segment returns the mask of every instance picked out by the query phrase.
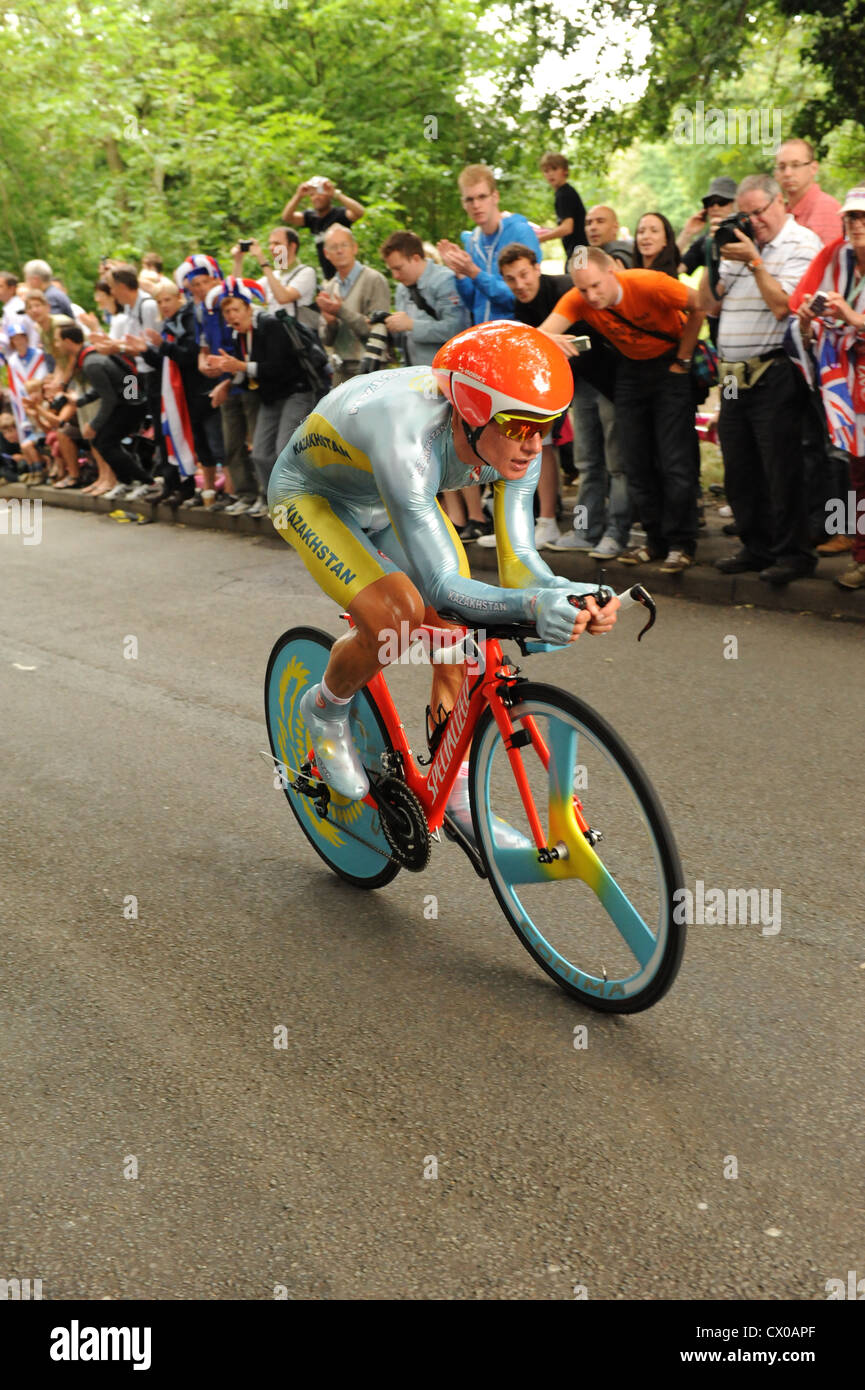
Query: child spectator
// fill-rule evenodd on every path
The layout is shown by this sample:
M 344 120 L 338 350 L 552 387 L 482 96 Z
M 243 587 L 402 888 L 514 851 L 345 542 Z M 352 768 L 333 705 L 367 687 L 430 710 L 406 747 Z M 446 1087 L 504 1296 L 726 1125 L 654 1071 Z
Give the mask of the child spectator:
M 28 417 L 25 407 L 31 385 L 45 377 L 48 371 L 45 355 L 41 349 L 30 347 L 26 330 L 23 320 L 12 321 L 9 334 L 11 351 L 7 358 L 10 391 L 12 395 L 12 409 L 23 454 L 29 470 L 22 480 L 31 483 L 41 482 L 43 477 L 42 463 L 36 443 L 36 432 Z
M 0 417 L 0 478 L 8 482 L 21 482 L 21 475 L 27 467 L 25 458 L 21 450 L 14 416 L 9 412 L 4 412 Z
M 554 206 L 557 222 L 553 228 L 541 228 L 537 233 L 539 243 L 559 238 L 564 246 L 566 263 L 577 245 L 585 245 L 585 207 L 577 191 L 568 181 L 569 163 L 563 154 L 548 152 L 540 160 L 540 169 L 555 194 Z

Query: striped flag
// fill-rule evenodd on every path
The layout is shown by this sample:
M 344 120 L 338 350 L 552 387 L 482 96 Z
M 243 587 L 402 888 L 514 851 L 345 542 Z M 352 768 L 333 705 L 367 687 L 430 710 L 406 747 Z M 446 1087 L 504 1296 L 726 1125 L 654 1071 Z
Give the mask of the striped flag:
M 819 391 L 832 445 L 858 457 L 865 455 L 865 348 L 855 329 L 844 322 L 815 318 L 812 324 L 810 345 L 806 347 L 802 340 L 799 321 L 795 314 L 805 295 L 835 291 L 842 294 L 859 279 L 853 248 L 842 239 L 822 248 L 815 258 L 790 297 L 791 316 L 785 333 L 784 347 L 799 367 L 810 387 Z M 859 313 L 865 312 L 865 283 L 861 283 L 851 305 Z
M 23 358 L 13 351 L 6 358 L 13 413 L 15 417 L 20 442 L 25 443 L 35 436 L 36 432 L 24 410 L 23 402 L 28 396 L 27 387 L 30 383 L 40 380 L 46 376 L 48 371 L 44 352 L 40 349 L 30 347 Z
M 180 369 L 176 362 L 165 355 L 162 366 L 161 399 L 161 422 L 168 460 L 177 467 L 184 478 L 194 475 L 197 468 L 192 429 Z M 164 334 L 168 341 L 174 341 L 173 334 Z

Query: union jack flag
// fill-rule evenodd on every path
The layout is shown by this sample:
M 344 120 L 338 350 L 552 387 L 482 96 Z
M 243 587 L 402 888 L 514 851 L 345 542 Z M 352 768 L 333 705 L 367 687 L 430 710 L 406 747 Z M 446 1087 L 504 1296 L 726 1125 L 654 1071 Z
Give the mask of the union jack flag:
M 799 367 L 810 387 L 819 391 L 832 444 L 857 457 L 865 457 L 865 345 L 855 329 L 844 322 L 829 321 L 820 317 L 813 320 L 810 346 L 806 347 L 802 340 L 799 321 L 795 314 L 805 295 L 834 290 L 844 295 L 846 287 L 859 279 L 853 248 L 842 239 L 820 250 L 790 298 L 790 307 L 793 312 L 786 331 L 784 346 Z M 865 312 L 865 282 L 861 282 L 851 305 L 859 313 Z

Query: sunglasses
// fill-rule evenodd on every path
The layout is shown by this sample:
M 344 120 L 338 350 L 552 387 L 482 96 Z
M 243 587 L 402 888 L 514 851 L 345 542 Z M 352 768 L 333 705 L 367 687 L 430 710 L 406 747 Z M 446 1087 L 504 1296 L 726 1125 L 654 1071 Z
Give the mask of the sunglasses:
M 544 436 L 559 417 L 560 412 L 549 417 L 535 418 L 509 414 L 502 412 L 494 414 L 493 419 L 504 436 L 512 440 L 523 442 L 538 432 Z
M 727 206 L 733 199 L 716 198 L 703 199 L 703 206 L 707 211 L 713 208 Z

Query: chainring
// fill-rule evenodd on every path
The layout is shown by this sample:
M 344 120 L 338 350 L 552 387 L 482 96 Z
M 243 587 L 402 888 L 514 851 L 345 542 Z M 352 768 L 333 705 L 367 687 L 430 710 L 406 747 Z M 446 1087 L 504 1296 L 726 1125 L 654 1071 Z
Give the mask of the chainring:
M 390 847 L 401 866 L 412 872 L 420 872 L 425 869 L 430 859 L 431 843 L 425 812 L 418 798 L 400 777 L 386 776 L 377 780 L 373 789 L 375 798 L 378 803 L 381 826 Z

